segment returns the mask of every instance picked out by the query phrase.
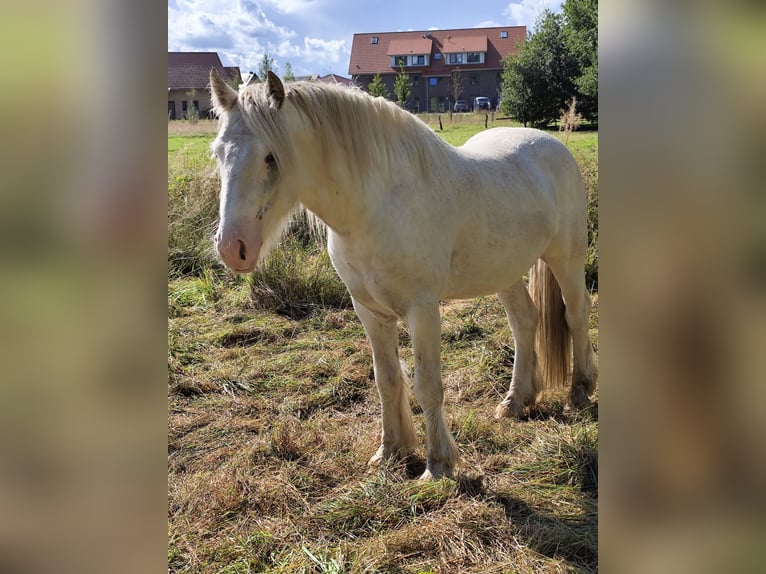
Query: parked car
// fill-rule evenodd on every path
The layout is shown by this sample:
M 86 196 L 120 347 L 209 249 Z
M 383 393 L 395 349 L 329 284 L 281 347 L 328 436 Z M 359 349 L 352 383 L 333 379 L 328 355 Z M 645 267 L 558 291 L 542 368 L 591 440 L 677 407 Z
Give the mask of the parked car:
M 467 102 L 464 100 L 456 100 L 453 106 L 453 112 L 468 112 L 469 108 Z
M 487 110 L 487 111 L 491 110 L 491 100 L 487 97 L 476 97 L 473 101 L 473 111 L 476 112 L 482 110 Z

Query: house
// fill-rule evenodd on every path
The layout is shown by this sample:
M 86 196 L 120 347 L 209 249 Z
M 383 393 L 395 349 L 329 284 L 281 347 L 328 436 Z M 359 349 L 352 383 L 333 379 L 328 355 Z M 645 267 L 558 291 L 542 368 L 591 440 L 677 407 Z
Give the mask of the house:
M 317 77 L 316 80 L 321 83 L 340 84 L 340 85 L 349 86 L 354 85 L 351 79 L 331 73 L 324 76 Z
M 459 99 L 472 102 L 478 97 L 487 97 L 495 104 L 500 93 L 502 66 L 502 59 L 517 52 L 517 46 L 526 40 L 526 26 L 504 26 L 500 27 L 398 32 L 354 34 L 349 67 L 349 73 L 354 83 L 366 90 L 376 72 L 380 75 L 390 94 L 394 97 L 394 81 L 401 68 L 412 78 L 412 92 L 407 107 L 415 112 L 425 111 L 436 112 L 446 111 L 454 99 Z M 454 70 L 459 70 L 459 80 L 463 89 L 458 98 L 450 93 L 451 79 Z
M 348 78 L 331 73 L 324 76 L 320 76 L 317 74 L 302 76 L 298 76 L 294 79 L 297 81 L 307 81 L 323 83 L 336 84 L 347 86 L 353 85 L 353 82 Z
M 212 107 L 211 96 L 208 88 L 210 71 L 213 67 L 223 79 L 228 79 L 235 89 L 242 83 L 241 73 L 238 67 L 224 67 L 216 52 L 168 52 L 168 119 L 188 119 L 191 113 L 195 113 L 200 117 L 206 117 Z

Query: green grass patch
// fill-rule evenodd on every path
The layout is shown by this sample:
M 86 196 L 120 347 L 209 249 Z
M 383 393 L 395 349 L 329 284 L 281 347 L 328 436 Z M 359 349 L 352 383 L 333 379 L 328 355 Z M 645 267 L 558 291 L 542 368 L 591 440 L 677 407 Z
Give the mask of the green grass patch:
M 189 155 L 211 155 L 209 147 L 214 137 L 207 135 L 187 135 L 183 136 L 168 136 L 168 155 L 175 155 L 182 154 Z

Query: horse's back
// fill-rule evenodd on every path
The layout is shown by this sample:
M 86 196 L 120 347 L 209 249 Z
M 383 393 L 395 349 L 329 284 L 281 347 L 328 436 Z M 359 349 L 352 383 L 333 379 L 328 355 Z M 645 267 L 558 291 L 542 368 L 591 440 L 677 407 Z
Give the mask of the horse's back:
M 538 129 L 528 128 L 497 127 L 479 132 L 466 141 L 459 149 L 464 152 L 476 157 L 500 159 L 545 159 L 549 158 L 560 162 L 565 158 L 571 159 L 571 155 L 566 146 L 553 136 Z
M 543 131 L 531 128 L 498 127 L 477 133 L 459 148 L 463 154 L 474 159 L 493 162 L 501 161 L 510 180 L 520 173 L 524 173 L 526 178 L 534 179 L 556 196 L 556 201 L 559 210 L 568 211 L 584 209 L 584 189 L 578 165 L 571 153 L 559 139 Z

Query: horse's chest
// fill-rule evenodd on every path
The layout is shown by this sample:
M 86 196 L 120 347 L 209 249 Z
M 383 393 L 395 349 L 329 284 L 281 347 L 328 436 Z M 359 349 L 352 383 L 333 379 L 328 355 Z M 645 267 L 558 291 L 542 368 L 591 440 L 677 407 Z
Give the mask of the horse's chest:
M 345 244 L 337 240 L 328 243 L 328 248 L 333 265 L 354 299 L 371 309 L 403 316 L 407 303 L 412 297 L 412 287 L 420 282 L 413 274 L 411 267 L 387 253 L 373 249 L 364 249 L 357 246 Z

